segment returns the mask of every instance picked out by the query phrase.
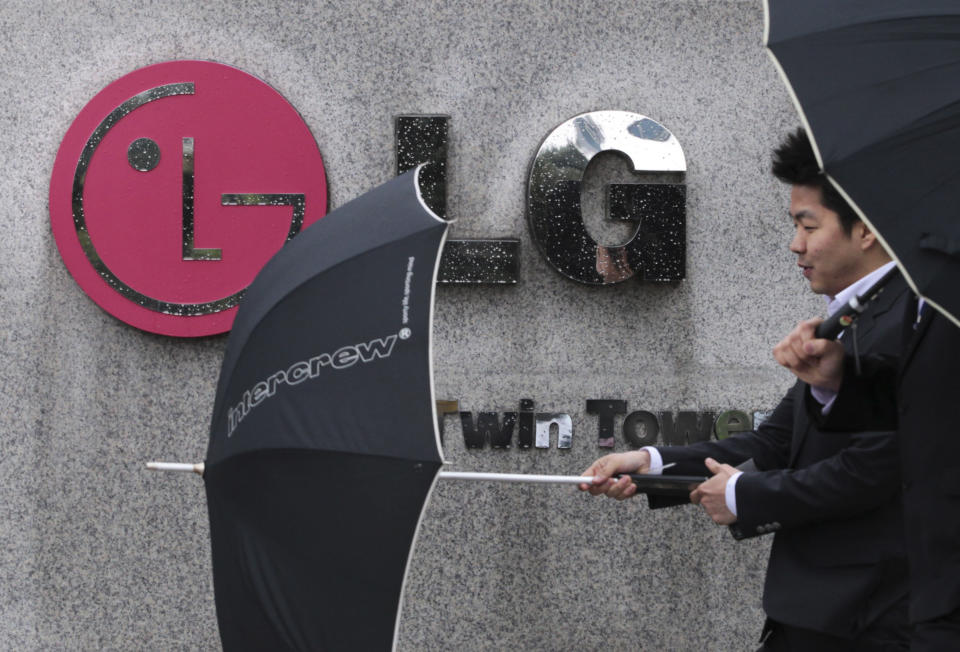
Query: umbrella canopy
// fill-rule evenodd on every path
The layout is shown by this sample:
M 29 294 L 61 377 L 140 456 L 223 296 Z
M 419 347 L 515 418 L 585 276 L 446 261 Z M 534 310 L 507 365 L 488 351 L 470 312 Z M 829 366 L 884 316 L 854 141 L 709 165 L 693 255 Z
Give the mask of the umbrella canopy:
M 329 214 L 291 241 L 266 265 L 247 291 L 229 338 L 217 390 L 204 473 L 210 521 L 216 611 L 224 649 L 387 650 L 394 644 L 403 582 L 417 527 L 442 459 L 433 398 L 430 346 L 434 280 L 447 225 L 421 201 L 417 169 L 394 179 Z
M 800 111 L 824 172 L 877 235 L 897 262 L 912 288 L 960 326 L 960 60 L 960 4 L 953 0 L 803 0 L 766 0 L 766 45 L 785 80 Z

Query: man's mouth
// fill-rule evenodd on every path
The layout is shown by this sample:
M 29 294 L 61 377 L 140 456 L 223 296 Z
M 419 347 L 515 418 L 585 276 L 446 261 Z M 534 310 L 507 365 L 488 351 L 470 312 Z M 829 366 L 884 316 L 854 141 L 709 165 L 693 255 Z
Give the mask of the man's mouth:
M 799 268 L 800 267 L 805 278 L 809 278 L 812 272 L 813 268 L 812 266 L 809 266 L 798 263 Z

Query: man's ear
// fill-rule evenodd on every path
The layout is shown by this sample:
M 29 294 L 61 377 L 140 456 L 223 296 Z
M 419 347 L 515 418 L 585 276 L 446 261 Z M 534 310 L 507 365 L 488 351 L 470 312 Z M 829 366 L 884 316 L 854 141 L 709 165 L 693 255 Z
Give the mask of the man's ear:
M 877 245 L 876 235 L 872 232 L 865 222 L 859 220 L 854 226 L 854 234 L 858 237 L 862 251 L 866 251 Z

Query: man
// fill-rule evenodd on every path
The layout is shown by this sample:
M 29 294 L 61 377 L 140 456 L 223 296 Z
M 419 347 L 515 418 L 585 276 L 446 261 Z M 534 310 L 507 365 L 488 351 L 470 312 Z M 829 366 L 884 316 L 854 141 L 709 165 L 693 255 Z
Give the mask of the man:
M 823 433 L 808 417 L 803 401 L 806 385 L 800 381 L 790 389 L 769 418 L 754 431 L 689 446 L 650 448 L 606 456 L 593 463 L 584 473 L 595 476 L 594 485 L 580 488 L 619 499 L 635 495 L 636 487 L 625 477 L 615 481 L 610 476 L 619 473 L 656 473 L 665 464 L 675 464 L 667 473 L 685 475 L 715 475 L 692 492 L 690 500 L 701 505 L 716 523 L 729 524 L 737 539 L 775 531 L 765 583 L 763 603 L 768 619 L 764 629 L 764 650 L 906 650 L 906 564 L 904 556 L 896 441 L 893 432 Z M 790 212 L 796 229 L 790 248 L 812 290 L 832 298 L 831 311 L 844 304 L 853 292 L 862 292 L 893 265 L 872 232 L 861 222 L 821 173 L 806 134 L 800 129 L 775 150 L 773 172 L 779 179 L 792 185 Z M 909 293 L 899 276 L 842 338 L 845 347 L 894 355 L 899 344 L 898 314 Z M 750 462 L 756 471 L 741 473 L 731 466 Z M 664 500 L 651 498 L 651 507 L 664 506 Z
M 960 361 L 960 329 L 942 315 L 912 299 L 903 313 L 904 347 L 899 361 L 875 354 L 862 360 L 860 373 L 838 344 L 813 337 L 818 320 L 803 322 L 775 348 L 775 358 L 804 381 L 821 390 L 817 394 L 827 407 L 808 399 L 808 406 L 824 428 L 885 427 L 899 426 L 910 594 L 909 617 L 914 626 L 911 651 L 960 650 L 960 435 L 953 411 L 958 395 L 957 365 Z M 821 395 L 823 389 L 840 392 L 833 397 Z

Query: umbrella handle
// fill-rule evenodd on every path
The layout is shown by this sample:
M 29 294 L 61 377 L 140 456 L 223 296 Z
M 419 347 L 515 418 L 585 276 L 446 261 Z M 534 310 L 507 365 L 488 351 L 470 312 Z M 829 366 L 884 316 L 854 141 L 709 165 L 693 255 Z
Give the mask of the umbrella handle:
M 204 472 L 204 462 L 194 464 L 188 463 L 156 462 L 148 462 L 146 466 L 151 470 L 162 471 L 185 472 L 192 472 L 202 476 Z
M 521 474 L 477 472 L 440 471 L 437 475 L 441 478 L 464 480 L 473 480 L 503 482 L 513 482 L 547 484 L 592 484 L 595 476 L 553 475 Z M 646 480 L 663 477 L 658 475 L 654 476 L 639 474 L 627 474 L 636 483 L 637 479 Z M 698 482 L 703 482 L 705 478 L 692 478 Z M 619 479 L 622 474 L 616 474 L 612 479 Z M 663 468 L 675 465 L 671 463 Z

